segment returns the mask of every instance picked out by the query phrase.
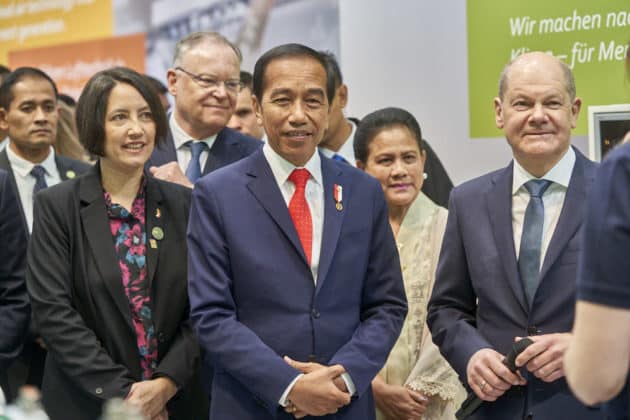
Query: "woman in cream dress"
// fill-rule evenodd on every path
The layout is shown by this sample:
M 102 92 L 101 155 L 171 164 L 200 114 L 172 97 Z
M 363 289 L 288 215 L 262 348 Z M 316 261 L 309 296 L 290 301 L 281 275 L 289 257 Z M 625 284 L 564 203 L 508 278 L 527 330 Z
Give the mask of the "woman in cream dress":
M 441 355 L 431 339 L 431 335 L 426 325 L 427 303 L 433 287 L 434 276 L 447 217 L 447 210 L 435 204 L 421 192 L 425 159 L 420 128 L 414 117 L 406 111 L 396 108 L 385 108 L 367 115 L 361 122 L 355 136 L 354 144 L 357 165 L 380 181 L 388 204 L 390 223 L 398 245 L 409 309 L 408 315 L 399 338 L 391 352 L 385 366 L 372 383 L 378 419 L 396 420 L 401 419 L 455 419 L 454 414 L 465 397 L 465 392 L 455 373 Z

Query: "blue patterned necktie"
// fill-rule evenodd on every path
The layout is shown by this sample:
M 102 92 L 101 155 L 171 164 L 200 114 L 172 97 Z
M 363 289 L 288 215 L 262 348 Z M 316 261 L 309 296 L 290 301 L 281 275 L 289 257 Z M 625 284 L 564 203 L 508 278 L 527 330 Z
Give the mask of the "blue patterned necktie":
M 332 157 L 333 161 L 334 160 L 348 164 L 350 163 L 344 158 L 344 157 L 339 154 L 335 153 Z
M 200 141 L 190 141 L 186 143 L 191 150 L 191 158 L 188 166 L 186 170 L 185 174 L 189 180 L 193 183 L 201 176 L 201 168 L 200 157 L 202 152 L 207 149 L 207 143 Z
M 552 181 L 535 179 L 529 181 L 524 185 L 530 194 L 530 200 L 526 208 L 522 232 L 519 255 L 518 266 L 520 275 L 525 291 L 528 303 L 531 307 L 539 282 L 541 251 L 544 217 L 544 206 L 542 198 L 543 194 L 550 185 Z
M 47 184 L 45 178 L 46 171 L 43 167 L 39 165 L 35 165 L 29 173 L 34 177 L 36 181 L 33 190 L 33 195 L 34 195 L 41 190 L 47 188 Z

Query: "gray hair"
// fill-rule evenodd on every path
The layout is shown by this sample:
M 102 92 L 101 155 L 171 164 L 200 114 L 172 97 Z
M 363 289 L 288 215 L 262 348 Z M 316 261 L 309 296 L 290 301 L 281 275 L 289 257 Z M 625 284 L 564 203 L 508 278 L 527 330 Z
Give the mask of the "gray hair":
M 242 61 L 242 54 L 239 48 L 218 32 L 194 32 L 179 40 L 176 45 L 173 58 L 173 66 L 177 66 L 181 64 L 182 57 L 190 50 L 205 41 L 218 44 L 223 45 L 232 49 L 237 57 L 240 64 Z

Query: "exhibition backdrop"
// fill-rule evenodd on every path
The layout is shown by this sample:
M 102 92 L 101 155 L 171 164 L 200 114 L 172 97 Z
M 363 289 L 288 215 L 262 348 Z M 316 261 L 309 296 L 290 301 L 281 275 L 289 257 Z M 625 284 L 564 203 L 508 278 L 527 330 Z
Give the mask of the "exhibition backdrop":
M 40 67 L 49 73 L 57 83 L 60 91 L 77 97 L 88 78 L 97 71 L 116 65 L 124 65 L 152 75 L 165 82 L 166 71 L 171 64 L 173 52 L 177 40 L 194 31 L 218 31 L 240 46 L 243 52 L 243 68 L 251 71 L 257 57 L 266 50 L 276 45 L 289 42 L 300 42 L 317 49 L 329 50 L 338 55 L 339 50 L 339 23 L 338 0 L 51 0 L 0 0 L 0 62 L 12 68 L 26 65 Z

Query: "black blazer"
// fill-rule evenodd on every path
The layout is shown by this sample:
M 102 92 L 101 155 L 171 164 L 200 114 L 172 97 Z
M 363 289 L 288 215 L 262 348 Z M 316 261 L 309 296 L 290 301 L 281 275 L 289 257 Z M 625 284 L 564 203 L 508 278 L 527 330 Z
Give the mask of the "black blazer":
M 42 389 L 44 406 L 51 419 L 93 420 L 99 417 L 103 401 L 116 397 L 126 397 L 133 383 L 142 379 L 135 333 L 132 326 L 129 305 L 122 284 L 122 277 L 116 257 L 97 165 L 81 177 L 49 188 L 37 194 L 34 207 L 34 225 L 27 258 L 27 283 L 35 319 L 48 349 Z M 158 365 L 155 371 L 157 376 L 169 376 L 182 390 L 169 404 L 170 419 L 189 419 L 200 418 L 190 412 L 198 405 L 189 402 L 190 384 L 198 363 L 199 349 L 188 322 L 186 225 L 189 211 L 190 189 L 147 176 L 146 193 L 147 274 L 152 292 L 153 319 L 158 342 Z M 159 227 L 164 232 L 161 240 L 150 232 Z M 156 239 L 157 248 L 150 246 L 149 238 Z
M 235 130 L 225 127 L 219 132 L 215 141 L 209 153 L 201 175 L 205 175 L 219 168 L 239 160 L 249 155 L 257 149 L 262 146 L 262 142 L 252 137 L 243 134 Z M 177 161 L 177 156 L 172 133 L 169 129 L 165 143 L 160 146 L 156 146 L 146 166 L 159 166 L 173 161 Z M 182 172 L 186 169 L 182 167 Z
M 0 236 L 2 240 L 0 244 L 0 332 L 0 383 L 5 393 L 8 394 L 7 373 L 8 367 L 19 354 L 28 329 L 28 325 L 30 318 L 30 307 L 24 277 L 24 270 L 26 251 L 26 236 L 20 224 L 15 222 L 20 218 L 17 195 L 10 182 L 9 175 L 6 171 L 0 169 Z

